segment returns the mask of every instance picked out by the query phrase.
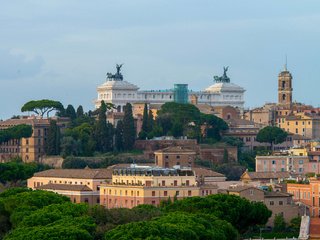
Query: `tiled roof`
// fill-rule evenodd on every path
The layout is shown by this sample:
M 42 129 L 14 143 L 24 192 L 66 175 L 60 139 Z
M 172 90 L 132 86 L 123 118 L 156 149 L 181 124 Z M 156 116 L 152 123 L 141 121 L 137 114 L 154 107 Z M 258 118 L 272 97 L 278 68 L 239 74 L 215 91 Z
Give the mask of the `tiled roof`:
M 49 190 L 47 189 L 54 190 L 59 190 L 76 191 L 93 191 L 88 186 L 84 185 L 75 185 L 69 184 L 71 185 L 65 184 L 50 184 L 52 183 L 48 184 L 37 187 L 37 189 L 44 190 Z
M 185 153 L 189 152 L 191 153 L 195 153 L 195 151 L 189 148 L 184 147 L 180 146 L 172 146 L 174 147 L 169 147 L 155 151 L 156 152 L 171 153 L 177 152 L 181 153 Z
M 50 177 L 65 178 L 69 178 L 90 179 L 104 179 L 111 178 L 112 176 L 112 169 L 52 169 L 40 172 L 34 174 L 34 177 Z
M 284 178 L 288 178 L 290 177 L 290 173 L 288 172 L 246 172 L 252 180 L 253 179 L 273 179 Z
M 269 192 L 270 191 L 265 191 L 265 197 L 268 197 L 266 198 L 271 197 L 269 198 L 274 197 L 287 197 L 292 196 L 292 194 L 281 192 L 277 192 L 273 191 Z
M 196 167 L 191 169 L 194 170 L 197 176 L 214 177 L 224 177 L 226 176 L 222 174 L 211 170 L 209 169 Z
M 250 185 L 243 185 L 241 186 L 231 187 L 228 189 L 230 193 L 231 192 L 241 192 L 246 190 L 249 189 L 253 188 L 259 191 L 264 191 L 262 190 Z

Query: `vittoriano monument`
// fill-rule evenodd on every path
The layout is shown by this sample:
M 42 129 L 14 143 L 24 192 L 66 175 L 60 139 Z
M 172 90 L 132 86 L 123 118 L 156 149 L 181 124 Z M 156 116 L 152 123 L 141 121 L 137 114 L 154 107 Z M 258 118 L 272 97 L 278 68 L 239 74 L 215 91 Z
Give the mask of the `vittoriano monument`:
M 223 71 L 224 70 L 223 76 L 219 77 L 218 76 L 214 76 L 214 79 L 216 83 L 230 83 L 230 78 L 226 75 L 228 74 L 226 74 L 228 70 L 228 65 L 227 67 L 223 67 Z
M 107 76 L 107 78 L 110 80 L 118 81 L 122 81 L 123 80 L 123 76 L 120 71 L 123 65 L 124 64 L 116 64 L 117 73 L 115 74 L 109 73 L 108 71 Z

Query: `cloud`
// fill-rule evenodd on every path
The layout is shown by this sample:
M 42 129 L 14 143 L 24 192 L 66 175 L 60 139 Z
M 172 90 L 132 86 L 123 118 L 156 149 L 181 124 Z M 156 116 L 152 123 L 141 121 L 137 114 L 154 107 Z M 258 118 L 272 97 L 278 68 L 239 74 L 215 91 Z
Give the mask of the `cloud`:
M 8 51 L 9 50 L 0 49 L 0 80 L 8 80 L 24 78 L 32 77 L 40 73 L 45 62 L 43 58 L 39 56 L 30 56 L 18 50 L 14 50 Z

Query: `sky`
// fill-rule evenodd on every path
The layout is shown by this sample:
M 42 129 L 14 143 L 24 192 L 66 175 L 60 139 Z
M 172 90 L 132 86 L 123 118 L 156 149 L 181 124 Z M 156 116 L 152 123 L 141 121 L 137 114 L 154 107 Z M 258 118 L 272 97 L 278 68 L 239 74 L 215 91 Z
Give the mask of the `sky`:
M 66 107 L 69 103 L 76 107 L 82 105 L 86 111 L 94 108 L 93 101 L 97 97 L 96 88 L 105 81 L 107 72 L 115 72 L 116 63 L 124 63 L 122 70 L 125 80 L 135 84 L 142 89 L 165 89 L 172 88 L 174 83 L 187 83 L 192 90 L 201 90 L 213 84 L 213 75 L 222 76 L 224 66 L 229 66 L 228 75 L 232 82 L 245 88 L 245 107 L 250 108 L 260 106 L 267 102 L 277 102 L 277 76 L 284 66 L 286 55 L 288 70 L 293 74 L 293 100 L 320 107 L 318 95 L 320 71 L 320 1 L 316 0 L 197 0 L 96 0 L 92 1 L 78 0 L 12 0 L 8 1 L 0 0 L 0 119 L 7 119 L 14 115 L 21 114 L 20 109 L 24 103 L 31 100 L 50 99 L 61 101 Z

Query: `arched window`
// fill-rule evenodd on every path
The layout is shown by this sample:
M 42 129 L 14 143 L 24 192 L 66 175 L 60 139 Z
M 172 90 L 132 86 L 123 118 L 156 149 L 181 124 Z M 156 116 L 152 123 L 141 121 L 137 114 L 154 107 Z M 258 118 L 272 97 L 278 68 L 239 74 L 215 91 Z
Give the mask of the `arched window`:
M 282 88 L 285 88 L 286 82 L 284 81 L 282 81 Z
M 284 94 L 283 93 L 282 98 L 283 101 L 286 100 L 286 95 Z

